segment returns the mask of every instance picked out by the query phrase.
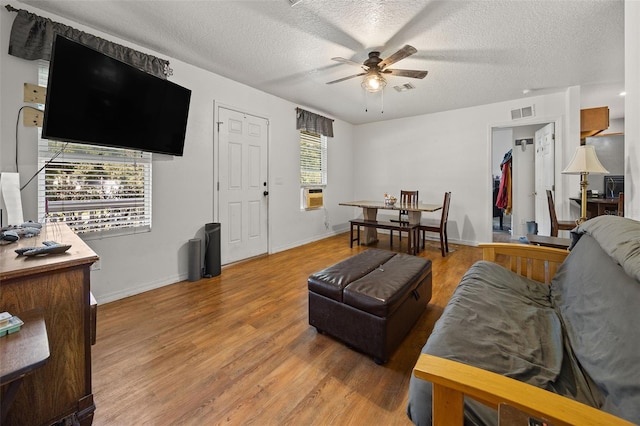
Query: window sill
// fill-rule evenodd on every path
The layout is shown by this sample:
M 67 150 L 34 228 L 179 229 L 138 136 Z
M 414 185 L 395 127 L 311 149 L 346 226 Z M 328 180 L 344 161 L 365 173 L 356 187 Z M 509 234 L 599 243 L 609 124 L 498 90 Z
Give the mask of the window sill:
M 80 233 L 76 234 L 84 241 L 91 241 L 98 240 L 115 237 L 126 236 L 151 232 L 151 226 L 142 226 L 135 228 L 128 228 L 118 229 L 103 231 L 99 231 Z

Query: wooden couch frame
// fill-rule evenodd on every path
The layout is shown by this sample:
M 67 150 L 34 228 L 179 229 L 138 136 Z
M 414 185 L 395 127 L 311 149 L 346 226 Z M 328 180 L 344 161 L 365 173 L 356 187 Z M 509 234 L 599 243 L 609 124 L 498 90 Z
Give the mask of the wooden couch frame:
M 421 354 L 414 368 L 414 376 L 433 383 L 433 425 L 463 425 L 464 396 L 469 397 L 497 410 L 500 404 L 508 404 L 535 417 L 544 418 L 555 426 L 568 425 L 633 425 L 630 422 L 568 398 L 508 377 L 458 362 L 426 354 Z M 498 263 L 521 275 L 549 284 L 559 264 L 563 262 L 569 252 L 561 249 L 521 244 L 495 243 L 481 245 L 484 260 Z

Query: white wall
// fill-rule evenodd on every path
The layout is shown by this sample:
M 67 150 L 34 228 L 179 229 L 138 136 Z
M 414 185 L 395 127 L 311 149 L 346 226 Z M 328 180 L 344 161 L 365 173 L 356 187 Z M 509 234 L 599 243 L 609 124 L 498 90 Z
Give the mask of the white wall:
M 603 132 L 602 131 L 602 135 L 606 135 L 614 133 L 624 133 L 625 129 L 625 122 L 624 118 L 619 118 L 617 119 L 611 119 L 609 125 L 608 129 Z
M 346 230 L 352 211 L 337 205 L 339 201 L 353 199 L 352 144 L 353 126 L 340 120 L 335 120 L 335 137 L 328 140 L 329 173 L 326 191 L 326 210 L 300 211 L 299 166 L 299 134 L 295 127 L 295 107 L 300 106 L 155 52 L 140 47 L 29 6 L 22 6 L 27 10 L 124 45 L 170 60 L 174 72 L 171 80 L 192 90 L 184 157 L 154 156 L 153 169 L 153 230 L 148 233 L 100 239 L 87 239 L 87 243 L 101 257 L 101 270 L 92 272 L 92 290 L 99 304 L 186 279 L 188 267 L 187 240 L 203 236 L 203 224 L 215 221 L 214 175 L 216 171 L 214 141 L 215 104 L 227 105 L 269 119 L 269 208 L 270 252 L 276 252 Z M 0 12 L 0 109 L 0 171 L 14 171 L 15 123 L 19 107 L 23 106 L 22 93 L 24 82 L 37 83 L 37 63 L 7 55 L 10 30 L 15 14 L 4 11 Z M 18 127 L 20 152 L 19 161 L 22 183 L 35 172 L 37 157 L 35 128 Z M 21 193 L 25 219 L 37 219 L 36 188 L 33 183 Z
M 640 197 L 640 188 L 636 183 L 640 178 L 640 120 L 637 119 L 640 115 L 640 25 L 640 2 L 632 0 L 625 0 L 625 90 L 627 94 L 625 98 L 625 124 L 624 128 L 625 142 L 625 216 L 635 219 L 640 221 L 640 208 L 637 201 Z
M 355 199 L 381 199 L 384 192 L 398 193 L 401 188 L 415 188 L 419 190 L 421 201 L 441 201 L 445 191 L 452 191 L 448 233 L 451 240 L 467 244 L 491 241 L 492 194 L 491 177 L 492 173 L 491 128 L 512 126 L 510 111 L 523 105 L 523 99 L 482 106 L 356 126 L 355 131 Z M 556 136 L 557 199 L 562 200 L 566 198 L 563 187 L 564 180 L 559 172 L 579 142 L 579 90 L 570 89 L 563 93 L 526 98 L 526 105 L 535 104 L 536 117 L 517 121 L 522 125 L 553 121 L 559 122 L 562 129 Z M 568 200 L 559 204 L 558 210 L 569 212 Z M 567 115 L 578 116 L 577 121 Z
M 502 171 L 500 166 L 503 160 L 505 155 L 508 151 L 513 149 L 513 128 L 494 128 L 492 131 L 492 176 L 497 177 L 501 177 Z

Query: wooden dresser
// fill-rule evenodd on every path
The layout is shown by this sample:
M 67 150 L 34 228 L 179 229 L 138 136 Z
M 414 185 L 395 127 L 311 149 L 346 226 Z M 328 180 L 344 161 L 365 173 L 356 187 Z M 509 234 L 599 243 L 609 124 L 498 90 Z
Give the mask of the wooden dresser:
M 47 224 L 38 237 L 22 238 L 18 242 L 0 246 L 0 312 L 7 311 L 14 315 L 37 309 L 42 310 L 49 341 L 50 357 L 45 365 L 24 378 L 3 425 L 10 426 L 48 425 L 74 414 L 82 426 L 92 424 L 95 407 L 93 400 L 91 376 L 90 276 L 90 267 L 99 257 L 77 235 L 64 224 Z M 73 245 L 66 253 L 32 257 L 18 256 L 13 250 L 23 247 L 42 246 L 42 241 L 52 241 Z

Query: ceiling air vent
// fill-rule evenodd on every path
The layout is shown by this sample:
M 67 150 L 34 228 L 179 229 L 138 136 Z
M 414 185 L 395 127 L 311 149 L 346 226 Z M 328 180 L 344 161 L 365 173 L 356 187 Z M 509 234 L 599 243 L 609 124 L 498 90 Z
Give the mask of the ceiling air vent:
M 534 106 L 527 106 L 529 107 L 525 107 L 511 110 L 511 116 L 512 120 L 523 118 L 533 117 L 535 115 L 535 111 Z
M 533 106 L 528 106 L 530 107 L 525 107 L 521 109 L 522 113 L 522 117 L 524 118 L 533 116 Z
M 399 92 L 402 92 L 410 90 L 415 89 L 415 85 L 414 87 L 411 83 L 405 83 L 405 84 L 394 86 L 394 89 Z

